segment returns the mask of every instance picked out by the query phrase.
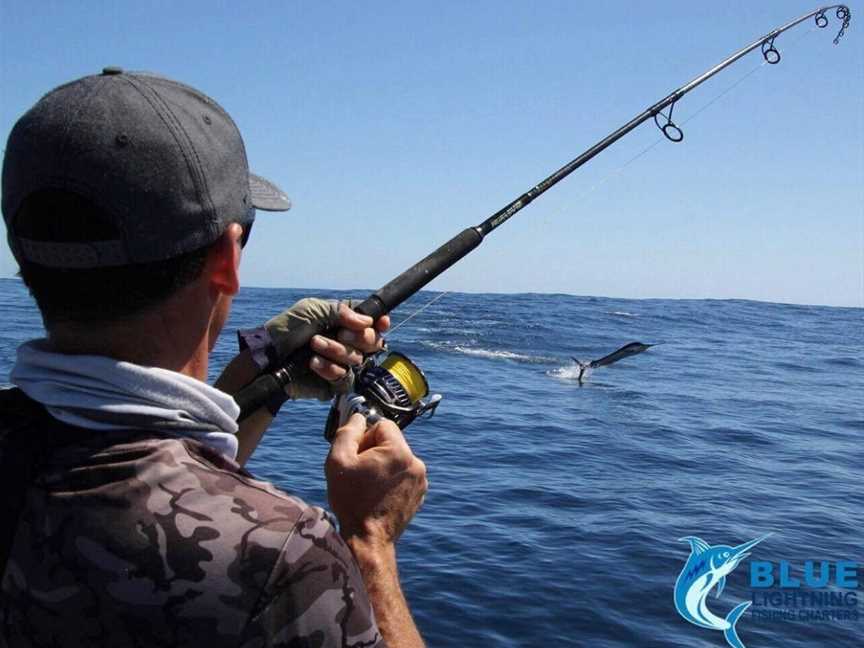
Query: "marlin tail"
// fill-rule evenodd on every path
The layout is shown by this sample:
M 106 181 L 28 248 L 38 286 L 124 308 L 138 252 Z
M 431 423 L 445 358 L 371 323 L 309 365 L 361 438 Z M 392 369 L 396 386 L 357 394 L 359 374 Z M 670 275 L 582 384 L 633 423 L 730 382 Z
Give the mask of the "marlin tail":
M 590 368 L 592 369 L 598 367 L 610 365 L 622 359 L 642 352 L 655 345 L 653 344 L 646 344 L 639 342 L 631 342 L 611 353 L 599 359 L 585 362 L 573 357 L 572 358 L 580 368 L 580 372 L 578 378 L 579 382 L 581 383 L 586 370 Z

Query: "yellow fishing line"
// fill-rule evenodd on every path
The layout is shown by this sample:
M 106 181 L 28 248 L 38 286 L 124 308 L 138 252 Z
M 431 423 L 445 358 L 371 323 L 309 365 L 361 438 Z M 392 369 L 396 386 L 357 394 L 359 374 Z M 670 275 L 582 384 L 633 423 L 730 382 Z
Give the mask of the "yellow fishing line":
M 428 394 L 428 385 L 425 378 L 417 366 L 413 363 L 404 355 L 397 353 L 391 353 L 381 365 L 385 369 L 401 384 L 408 394 L 412 403 L 416 403 L 421 398 Z

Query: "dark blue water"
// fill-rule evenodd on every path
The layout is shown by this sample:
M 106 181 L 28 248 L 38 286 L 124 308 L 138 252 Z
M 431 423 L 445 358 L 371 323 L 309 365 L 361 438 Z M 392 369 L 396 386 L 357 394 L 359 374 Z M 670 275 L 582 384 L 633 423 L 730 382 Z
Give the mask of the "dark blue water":
M 788 561 L 799 578 L 804 560 L 864 560 L 864 310 L 737 301 L 626 300 L 558 295 L 448 295 L 392 334 L 390 345 L 414 359 L 445 398 L 435 417 L 408 428 L 409 442 L 428 465 L 431 487 L 426 504 L 400 543 L 399 556 L 404 587 L 419 625 L 430 646 L 726 646 L 721 633 L 687 624 L 674 610 L 673 585 L 690 551 L 682 536 L 697 535 L 711 544 L 739 544 L 768 532 L 774 534 L 753 550 L 752 560 Z M 313 503 L 327 504 L 321 466 L 328 447 L 320 437 L 327 406 L 317 403 L 288 403 L 251 462 L 249 469 Z M 864 590 L 856 590 L 858 620 L 768 620 L 745 614 L 737 626 L 747 647 L 864 646 Z M 0 381 L 5 380 L 16 344 L 40 333 L 39 319 L 17 280 L 0 280 Z M 235 303 L 230 328 L 253 325 L 310 291 L 245 289 Z M 632 340 L 663 343 L 643 354 L 595 371 L 580 388 L 570 356 L 595 359 Z M 731 574 L 721 598 L 709 598 L 709 609 L 721 616 L 752 595 L 747 560 Z M 215 370 L 234 352 L 233 333 L 224 334 L 215 352 Z M 435 295 L 425 292 L 395 313 L 395 323 Z

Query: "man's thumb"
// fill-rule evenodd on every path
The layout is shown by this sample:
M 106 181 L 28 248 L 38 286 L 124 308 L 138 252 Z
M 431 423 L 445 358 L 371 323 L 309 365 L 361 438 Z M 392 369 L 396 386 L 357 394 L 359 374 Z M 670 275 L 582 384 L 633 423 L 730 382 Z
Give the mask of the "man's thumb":
M 330 456 L 339 463 L 346 465 L 353 463 L 359 452 L 360 443 L 366 431 L 366 420 L 363 415 L 354 413 L 345 424 L 336 430 L 331 447 Z

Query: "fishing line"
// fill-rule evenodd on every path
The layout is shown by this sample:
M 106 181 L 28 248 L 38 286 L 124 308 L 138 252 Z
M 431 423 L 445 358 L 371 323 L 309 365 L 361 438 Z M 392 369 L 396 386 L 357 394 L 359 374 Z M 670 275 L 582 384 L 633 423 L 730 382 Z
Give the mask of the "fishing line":
M 444 291 L 431 300 L 427 304 L 420 308 L 404 319 L 398 324 L 389 330 L 388 335 L 392 336 L 393 332 L 395 331 L 407 322 L 428 308 L 443 297 L 450 293 L 450 291 Z
M 580 201 L 589 196 L 613 178 L 623 173 L 625 169 L 667 138 L 659 137 L 615 170 L 610 172 L 588 189 L 575 197 L 574 201 Z M 767 65 L 771 65 L 768 60 L 763 58 L 762 62 L 755 66 L 748 72 L 690 115 L 680 124 L 683 126 L 689 123 L 732 91 L 757 72 Z M 451 291 L 447 290 L 437 296 L 424 306 L 415 311 L 388 331 L 389 336 L 409 320 L 414 318 Z M 816 27 L 812 27 L 793 41 L 784 49 L 788 51 L 793 48 L 804 39 L 815 31 Z M 562 210 L 548 218 L 557 218 L 564 214 Z
M 581 202 L 613 178 L 622 174 L 624 170 L 658 145 L 666 140 L 666 135 L 658 138 L 635 155 L 627 160 L 624 164 L 610 172 L 586 190 L 574 197 L 573 202 Z M 764 57 L 762 61 L 686 118 L 680 125 L 684 126 L 725 96 L 751 76 L 767 65 L 772 65 Z M 809 29 L 783 49 L 788 52 L 810 34 L 817 30 L 814 26 Z M 560 218 L 566 215 L 563 210 L 547 218 L 547 220 L 554 218 Z
M 629 159 L 625 163 L 602 178 L 588 189 L 574 198 L 574 202 L 579 202 L 585 199 L 611 179 L 623 173 L 624 170 L 668 138 L 664 136 L 658 138 L 635 155 Z M 681 126 L 687 124 L 725 96 L 751 76 L 767 65 L 772 64 L 764 57 L 762 61 L 695 111 L 681 122 Z M 392 336 L 395 331 L 407 322 L 425 310 L 440 299 L 447 295 L 451 291 L 445 291 L 417 310 L 389 330 L 388 336 Z M 805 38 L 818 29 L 816 27 L 812 27 L 790 43 L 783 50 L 790 51 Z M 558 218 L 564 215 L 563 210 L 549 218 Z

